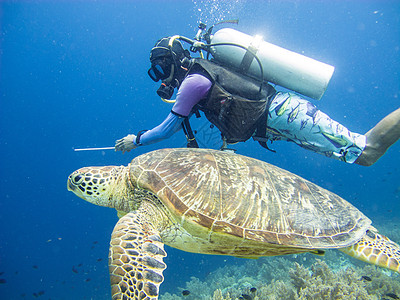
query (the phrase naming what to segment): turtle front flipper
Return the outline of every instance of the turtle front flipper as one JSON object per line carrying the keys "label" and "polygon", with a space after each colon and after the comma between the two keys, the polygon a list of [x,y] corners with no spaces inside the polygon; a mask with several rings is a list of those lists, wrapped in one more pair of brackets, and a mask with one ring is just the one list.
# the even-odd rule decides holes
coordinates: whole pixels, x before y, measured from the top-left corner
{"label": "turtle front flipper", "polygon": [[159,287],[164,278],[162,273],[166,266],[162,259],[167,256],[163,244],[157,230],[147,221],[145,215],[138,210],[127,214],[119,220],[114,229],[111,238],[109,256],[109,266],[112,296],[112,300],[123,299],[139,299],[154,300],[158,299]]}
{"label": "turtle front flipper", "polygon": [[377,265],[384,268],[387,268],[396,272],[400,273],[400,246],[385,236],[378,233],[376,229],[371,226],[367,231],[363,238],[355,244],[349,247],[338,249],[349,255],[356,258],[368,263]]}

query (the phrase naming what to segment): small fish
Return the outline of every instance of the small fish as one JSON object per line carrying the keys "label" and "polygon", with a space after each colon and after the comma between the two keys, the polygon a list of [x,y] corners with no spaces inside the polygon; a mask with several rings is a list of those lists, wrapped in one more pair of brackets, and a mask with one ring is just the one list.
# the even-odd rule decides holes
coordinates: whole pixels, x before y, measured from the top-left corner
{"label": "small fish", "polygon": [[250,290],[251,293],[254,293],[258,290],[254,287],[252,287]]}
{"label": "small fish", "polygon": [[37,269],[38,269],[38,266],[37,265],[33,265],[32,268]]}
{"label": "small fish", "polygon": [[300,130],[303,130],[306,126],[308,122],[308,120],[302,120],[301,123]]}
{"label": "small fish", "polygon": [[77,265],[79,266],[77,267],[80,267],[84,264],[81,263]]}
{"label": "small fish", "polygon": [[102,261],[102,258],[98,258],[97,260],[98,262]]}
{"label": "small fish", "polygon": [[31,294],[36,298],[40,296],[36,293]]}
{"label": "small fish", "polygon": [[313,250],[309,252],[313,254],[315,255],[322,256],[326,255],[325,254],[325,251],[321,250]]}
{"label": "small fish", "polygon": [[396,294],[392,293],[388,293],[384,295],[390,297],[392,298],[395,299],[400,299]]}
{"label": "small fish", "polygon": [[78,271],[75,267],[74,265],[72,268],[72,270],[74,273],[78,273]]}
{"label": "small fish", "polygon": [[283,115],[286,110],[286,109],[290,102],[291,98],[291,96],[289,96],[285,101],[280,104],[275,108],[275,112],[277,116],[279,116]]}
{"label": "small fish", "polygon": [[46,291],[42,290],[37,293],[39,297],[40,296],[43,295],[45,292]]}
{"label": "small fish", "polygon": [[266,130],[269,134],[270,133],[275,136],[282,136],[282,134],[278,131],[272,128],[268,127],[267,126]]}
{"label": "small fish", "polygon": [[[305,140],[306,141],[301,141],[300,139],[299,143],[300,141],[300,146],[303,148],[314,151],[314,152],[318,152],[316,151],[319,150],[319,147],[314,144],[311,143]],[[326,153],[325,154],[326,156]]]}
{"label": "small fish", "polygon": [[97,244],[98,242],[99,241],[94,241],[93,244]]}
{"label": "small fish", "polygon": [[365,276],[365,275],[360,278],[367,281],[372,281],[372,280],[369,276]]}
{"label": "small fish", "polygon": [[84,281],[87,282],[91,281],[91,278],[88,278]]}
{"label": "small fish", "polygon": [[183,290],[182,293],[183,296],[188,296],[190,293],[190,291],[188,290]]}
{"label": "small fish", "polygon": [[288,123],[292,123],[297,117],[299,113],[299,108],[300,104],[299,104],[293,109],[292,110],[288,115],[287,122]]}
{"label": "small fish", "polygon": [[345,147],[348,143],[342,136],[338,137],[331,134],[320,131],[321,134],[330,142],[336,147],[340,148],[341,147]]}
{"label": "small fish", "polygon": [[4,273],[5,272],[0,272],[0,275],[3,275]]}
{"label": "small fish", "polygon": [[7,282],[6,279],[0,279],[0,284],[5,284]]}
{"label": "small fish", "polygon": [[250,295],[244,294],[242,294],[242,297],[246,300],[252,300],[253,299]]}

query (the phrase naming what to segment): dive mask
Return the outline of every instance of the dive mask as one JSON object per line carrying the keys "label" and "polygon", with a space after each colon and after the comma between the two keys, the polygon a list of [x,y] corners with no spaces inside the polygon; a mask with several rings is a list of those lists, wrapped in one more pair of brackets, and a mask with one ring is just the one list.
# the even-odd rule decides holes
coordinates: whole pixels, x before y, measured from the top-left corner
{"label": "dive mask", "polygon": [[151,79],[156,82],[166,79],[170,76],[171,72],[172,59],[168,57],[164,57],[156,59],[151,63],[151,66],[149,70],[148,69],[148,74]]}

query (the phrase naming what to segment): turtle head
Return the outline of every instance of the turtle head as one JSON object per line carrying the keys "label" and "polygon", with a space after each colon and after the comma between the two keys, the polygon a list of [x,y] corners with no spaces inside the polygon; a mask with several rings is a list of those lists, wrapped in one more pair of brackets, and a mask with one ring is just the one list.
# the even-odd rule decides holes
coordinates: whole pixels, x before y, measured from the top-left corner
{"label": "turtle head", "polygon": [[125,167],[121,166],[105,166],[101,167],[88,167],[82,168],[74,172],[68,177],[67,188],[81,198],[91,203],[102,206],[110,207],[114,207],[114,195],[117,190],[118,192],[118,186],[121,181],[121,178],[124,172]]}

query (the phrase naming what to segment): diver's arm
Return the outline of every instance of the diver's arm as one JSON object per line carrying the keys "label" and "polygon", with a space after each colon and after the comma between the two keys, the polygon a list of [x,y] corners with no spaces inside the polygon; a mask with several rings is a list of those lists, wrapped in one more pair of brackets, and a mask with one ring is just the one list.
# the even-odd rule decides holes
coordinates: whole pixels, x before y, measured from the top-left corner
{"label": "diver's arm", "polygon": [[147,131],[140,136],[140,145],[147,145],[155,143],[168,138],[181,129],[181,125],[185,117],[189,116],[192,109],[200,100],[205,98],[212,84],[210,80],[202,75],[198,74],[191,74],[186,77],[179,88],[174,106],[173,105],[172,111],[164,121],[159,125],[151,130]]}
{"label": "diver's arm", "polygon": [[171,112],[161,124],[150,130],[140,133],[138,138],[135,134],[130,134],[123,138],[116,140],[115,147],[116,151],[128,152],[140,145],[149,145],[163,140],[168,138],[181,129],[181,125],[185,117],[189,116],[192,109],[200,100],[205,98],[212,84],[210,80],[203,76],[198,74],[194,74],[186,77],[179,89],[176,100]]}
{"label": "diver's arm", "polygon": [[115,145],[115,150],[117,151],[128,152],[142,145],[149,145],[160,141],[166,139],[182,128],[181,125],[184,117],[176,115],[171,112],[167,117],[161,124],[150,130],[146,131],[140,131],[137,135],[133,134],[129,134],[121,139],[116,140]]}
{"label": "diver's arm", "polygon": [[[170,113],[167,117],[161,124],[150,130],[143,133],[140,137],[140,145],[148,145],[159,142],[170,137],[176,132],[182,129],[181,125],[184,119],[185,118],[172,113]],[[136,146],[136,142],[134,142]]]}
{"label": "diver's arm", "polygon": [[172,109],[173,112],[177,114],[183,116],[189,116],[190,113],[193,107],[201,101],[201,100],[206,98],[209,91],[212,85],[212,83],[209,79],[202,75],[198,74],[190,74],[185,78],[180,87],[177,94],[176,101]]}

